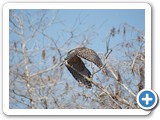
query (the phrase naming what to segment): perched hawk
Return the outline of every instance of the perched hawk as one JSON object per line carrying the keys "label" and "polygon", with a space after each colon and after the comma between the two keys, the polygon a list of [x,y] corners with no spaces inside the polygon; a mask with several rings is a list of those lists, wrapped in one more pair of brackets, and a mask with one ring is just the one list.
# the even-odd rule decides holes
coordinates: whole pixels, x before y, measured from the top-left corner
{"label": "perched hawk", "polygon": [[80,59],[82,58],[87,60],[93,63],[98,67],[101,68],[103,65],[101,60],[97,54],[96,53],[96,52],[90,49],[85,47],[80,47],[82,48],[77,48],[72,50],[68,52],[67,57],[65,59],[69,65],[70,66],[66,65],[67,68],[73,76],[79,83],[79,85],[84,86],[87,88],[91,88],[92,86],[91,82],[87,80],[83,75],[82,77],[82,74],[89,78],[91,77],[91,73],[90,72],[86,67],[82,60]]}

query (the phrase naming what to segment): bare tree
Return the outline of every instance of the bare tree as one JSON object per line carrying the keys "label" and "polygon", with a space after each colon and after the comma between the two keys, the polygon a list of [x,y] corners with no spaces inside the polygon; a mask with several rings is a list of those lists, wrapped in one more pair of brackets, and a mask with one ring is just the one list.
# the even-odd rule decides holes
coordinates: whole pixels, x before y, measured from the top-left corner
{"label": "bare tree", "polygon": [[[78,86],[77,82],[73,78],[62,63],[66,64],[64,60],[67,54],[67,52],[73,48],[85,46],[89,46],[96,36],[98,32],[95,28],[94,25],[86,27],[80,16],[78,16],[71,28],[67,28],[64,20],[59,16],[59,11],[53,10],[10,10],[10,22],[9,26],[10,32],[10,67],[10,82],[9,86],[10,90],[10,109],[16,109],[27,108],[34,109],[56,109],[54,108],[62,109],[69,108],[86,109],[84,108],[91,109],[95,108],[102,109],[134,109],[138,108],[136,101],[136,95],[140,90],[144,88],[145,76],[144,78],[145,68],[145,37],[144,32],[127,23],[121,24],[118,28],[112,27],[104,38],[106,43],[106,53],[98,53],[104,64],[101,69],[88,62],[83,60],[86,65],[92,72],[92,78],[87,78],[84,74],[80,74],[95,85],[89,90],[83,87]],[[98,71],[105,68],[107,71],[107,77]],[[121,40],[116,40],[118,36]],[[87,29],[80,29],[85,27]]]}

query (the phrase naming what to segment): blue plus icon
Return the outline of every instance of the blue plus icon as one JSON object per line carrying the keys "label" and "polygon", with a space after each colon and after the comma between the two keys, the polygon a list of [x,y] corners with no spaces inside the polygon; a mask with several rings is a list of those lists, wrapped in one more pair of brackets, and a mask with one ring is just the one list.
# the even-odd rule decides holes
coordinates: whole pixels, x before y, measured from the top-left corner
{"label": "blue plus icon", "polygon": [[143,90],[139,92],[137,96],[137,102],[139,106],[143,109],[148,110],[153,108],[153,106],[154,108],[157,103],[157,95],[154,91],[150,90]]}
{"label": "blue plus icon", "polygon": [[153,99],[154,98],[150,98],[148,93],[147,92],[145,98],[142,98],[142,101],[145,101],[145,104],[148,105],[149,105],[149,101],[152,101]]}

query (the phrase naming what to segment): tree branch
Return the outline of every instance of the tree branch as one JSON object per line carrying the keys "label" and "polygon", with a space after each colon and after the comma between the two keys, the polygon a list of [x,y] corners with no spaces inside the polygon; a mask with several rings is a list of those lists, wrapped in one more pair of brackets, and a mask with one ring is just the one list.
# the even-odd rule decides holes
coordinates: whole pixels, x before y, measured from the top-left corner
{"label": "tree branch", "polygon": [[25,44],[24,31],[23,20],[23,18],[20,22],[21,37],[22,43],[22,50],[24,61],[24,65],[25,69],[24,67],[25,70],[24,70],[26,77],[27,75],[27,81],[26,79],[28,92],[29,94],[30,102],[31,106],[30,106],[32,110],[34,107],[34,102],[32,96],[32,92],[30,86],[30,82],[29,84],[31,77],[30,79],[30,75],[27,63],[27,58]]}

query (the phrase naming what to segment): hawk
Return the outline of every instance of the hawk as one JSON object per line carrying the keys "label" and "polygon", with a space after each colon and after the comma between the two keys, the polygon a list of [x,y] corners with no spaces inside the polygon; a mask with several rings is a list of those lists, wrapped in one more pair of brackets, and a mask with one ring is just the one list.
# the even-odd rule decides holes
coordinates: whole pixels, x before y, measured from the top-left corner
{"label": "hawk", "polygon": [[[88,48],[84,47],[80,47],[80,48],[73,49],[69,51],[66,58],[65,57],[65,61],[66,61],[68,65],[66,65],[67,68],[73,76],[78,82],[80,86],[85,86],[87,88],[91,88],[92,86],[91,81],[87,80],[84,76],[88,77],[86,78],[91,78],[91,73],[86,67],[81,58],[85,59],[95,64],[97,67],[102,68],[103,65],[101,60],[95,51],[92,50]],[[103,71],[104,73],[104,70]]]}

